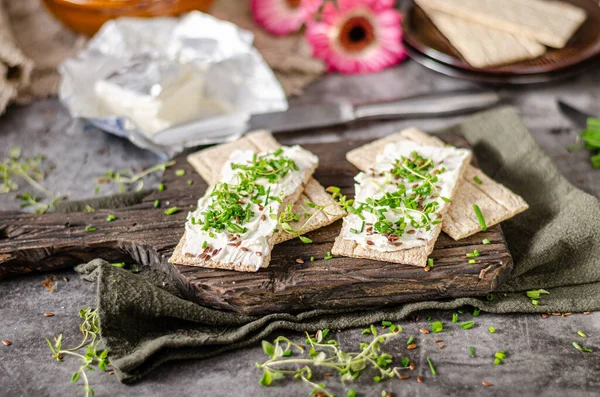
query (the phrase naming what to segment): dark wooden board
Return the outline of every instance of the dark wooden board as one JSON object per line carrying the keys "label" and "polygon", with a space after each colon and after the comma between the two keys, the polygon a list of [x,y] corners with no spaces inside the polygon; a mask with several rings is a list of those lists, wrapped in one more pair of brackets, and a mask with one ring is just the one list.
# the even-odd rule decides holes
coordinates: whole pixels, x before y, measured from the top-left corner
{"label": "dark wooden board", "polygon": [[[499,225],[457,243],[442,232],[432,255],[436,266],[427,273],[421,268],[360,259],[338,257],[325,261],[325,257],[341,227],[341,221],[308,234],[314,243],[307,245],[297,239],[275,246],[270,266],[253,274],[168,264],[167,260],[182,235],[186,215],[206,189],[206,184],[187,163],[184,154],[176,157],[177,164],[165,171],[163,182],[166,188],[163,192],[154,192],[135,205],[121,209],[64,214],[52,213],[42,215],[0,212],[0,278],[36,271],[47,271],[68,267],[99,257],[112,261],[133,261],[167,272],[187,298],[212,307],[250,314],[299,311],[314,308],[330,308],[371,307],[418,300],[479,295],[492,291],[509,276],[512,267],[512,260]],[[304,146],[320,157],[320,165],[314,176],[324,186],[339,185],[346,194],[353,194],[353,177],[358,170],[344,159],[346,152],[366,142],[360,140]],[[481,254],[476,264],[468,264],[465,254],[477,248]],[[466,147],[464,139],[454,136],[442,136],[445,140],[457,146]],[[164,215],[164,208],[176,206],[182,210],[174,215]],[[184,177],[174,176],[177,169],[187,170]],[[84,231],[87,224],[98,228],[95,232]],[[161,200],[161,208],[152,208],[155,199]],[[118,217],[113,222],[106,222],[109,213]],[[493,244],[482,245],[482,238],[489,238]],[[316,261],[309,262],[312,255]],[[191,178],[193,185],[186,183]],[[299,257],[304,263],[296,262]]]}

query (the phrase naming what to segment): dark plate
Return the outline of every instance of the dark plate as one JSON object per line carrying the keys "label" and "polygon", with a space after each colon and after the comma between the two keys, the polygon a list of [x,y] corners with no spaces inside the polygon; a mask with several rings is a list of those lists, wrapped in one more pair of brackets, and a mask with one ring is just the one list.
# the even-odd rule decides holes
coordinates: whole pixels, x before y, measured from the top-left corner
{"label": "dark plate", "polygon": [[485,73],[457,68],[428,57],[410,46],[405,45],[407,52],[411,59],[424,66],[430,69],[450,77],[466,80],[481,84],[492,85],[522,85],[541,84],[564,79],[580,74],[584,70],[591,67],[597,67],[600,63],[600,59],[596,58],[579,64],[574,66],[547,73],[527,74],[520,75],[503,73],[499,74]]}
{"label": "dark plate", "polygon": [[413,4],[408,8],[403,26],[405,42],[415,50],[432,59],[452,67],[466,71],[488,74],[524,75],[546,73],[572,67],[591,58],[600,53],[600,8],[597,2],[590,0],[563,0],[585,10],[588,16],[585,22],[578,30],[564,48],[560,49],[549,48],[545,54],[537,58],[496,67],[482,68],[475,68],[469,65],[460,54],[434,25],[421,8]]}

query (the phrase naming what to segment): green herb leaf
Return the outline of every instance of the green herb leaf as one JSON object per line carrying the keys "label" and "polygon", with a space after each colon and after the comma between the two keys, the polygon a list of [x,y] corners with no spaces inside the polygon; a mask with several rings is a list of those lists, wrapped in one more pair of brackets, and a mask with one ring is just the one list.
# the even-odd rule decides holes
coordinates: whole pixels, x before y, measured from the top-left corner
{"label": "green herb leaf", "polygon": [[481,311],[479,308],[475,308],[473,312],[473,316],[476,317],[478,317],[480,315],[480,311]]}
{"label": "green herb leaf", "polygon": [[109,214],[106,219],[107,222],[110,222],[115,220],[116,218],[117,220],[116,216],[115,216],[111,214]]}
{"label": "green herb leaf", "polygon": [[407,341],[407,345],[408,345],[412,344],[414,340],[414,336],[410,336],[408,340]]}
{"label": "green herb leaf", "polygon": [[266,370],[265,370],[262,377],[259,382],[260,385],[265,386],[270,386],[272,383],[272,375],[270,371]]}
{"label": "green herb leaf", "polygon": [[125,263],[124,262],[120,262],[118,263],[112,263],[111,265],[114,267],[120,268],[124,268],[125,267]]}
{"label": "green herb leaf", "polygon": [[482,244],[487,245],[491,244],[491,242],[488,238],[484,238],[482,241]]}
{"label": "green herb leaf", "polygon": [[158,208],[160,205],[160,200],[156,199],[154,202],[153,206],[155,207],[153,208]]}
{"label": "green herb leaf", "polygon": [[589,353],[593,352],[592,349],[585,347],[580,346],[577,342],[572,342],[572,346],[576,349],[582,352],[586,352]]}
{"label": "green herb leaf", "polygon": [[267,341],[263,340],[261,343],[262,345],[263,351],[269,356],[273,355],[275,350],[274,345]]}
{"label": "green herb leaf", "polygon": [[442,322],[440,321],[437,321],[430,323],[431,328],[434,333],[438,333],[442,331],[444,328],[444,326]]}
{"label": "green herb leaf", "polygon": [[474,347],[470,346],[469,348],[470,352],[470,355],[473,357],[475,357],[475,351]]}
{"label": "green herb leaf", "polygon": [[452,323],[457,323],[459,318],[459,315],[457,313],[453,313],[452,318]]}
{"label": "green herb leaf", "polygon": [[181,169],[179,169],[175,171],[175,175],[179,177],[184,176],[185,174],[185,170]]}
{"label": "green herb leaf", "polygon": [[179,210],[178,207],[174,206],[165,210],[164,213],[167,215],[171,215],[176,213],[180,211]]}
{"label": "green herb leaf", "polygon": [[87,227],[86,225],[85,231],[90,232],[95,232],[97,230],[96,227],[94,227],[90,225],[88,225]]}
{"label": "green herb leaf", "polygon": [[474,324],[474,322],[472,321],[467,321],[459,324],[459,326],[466,330],[469,329],[473,328]]}
{"label": "green herb leaf", "polygon": [[301,235],[299,236],[298,236],[301,241],[306,244],[309,244],[313,242],[310,238],[309,238]]}
{"label": "green herb leaf", "polygon": [[482,213],[481,210],[478,205],[474,204],[473,205],[473,209],[476,215],[480,225],[481,229],[481,230],[486,231],[487,229],[486,223]]}
{"label": "green herb leaf", "polygon": [[495,327],[492,326],[491,325],[488,329],[490,333],[495,333],[496,331]]}
{"label": "green herb leaf", "polygon": [[357,395],[357,393],[355,389],[349,389],[347,393],[346,397],[356,397]]}
{"label": "green herb leaf", "polygon": [[580,336],[584,338],[587,338],[587,336],[583,331],[579,330],[578,329],[577,334]]}
{"label": "green herb leaf", "polygon": [[481,185],[483,183],[481,179],[477,176],[474,176],[473,179],[477,184]]}
{"label": "green herb leaf", "polygon": [[433,376],[436,376],[437,374],[437,373],[429,357],[427,357],[427,361],[429,365],[430,370]]}

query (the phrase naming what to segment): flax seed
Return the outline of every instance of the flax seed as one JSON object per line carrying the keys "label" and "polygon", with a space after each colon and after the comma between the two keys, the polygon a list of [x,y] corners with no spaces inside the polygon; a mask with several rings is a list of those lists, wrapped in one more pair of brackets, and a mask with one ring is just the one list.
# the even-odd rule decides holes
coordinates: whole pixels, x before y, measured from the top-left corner
{"label": "flax seed", "polygon": [[328,377],[332,377],[334,375],[331,373],[324,373],[324,376]]}
{"label": "flax seed", "polygon": [[245,252],[249,251],[248,248],[244,247],[241,247],[240,250],[244,252]]}
{"label": "flax seed", "polygon": [[434,339],[434,343],[439,343],[444,341],[441,339],[436,339],[435,341]]}
{"label": "flax seed", "polygon": [[419,332],[423,334],[428,334],[431,332],[428,329],[422,328],[418,330],[420,331]]}
{"label": "flax seed", "polygon": [[570,312],[566,312],[568,313],[563,313],[563,315],[564,317],[572,315],[572,313]]}
{"label": "flax seed", "polygon": [[400,378],[398,379],[405,380],[410,378],[410,376],[406,375],[402,375],[398,377]]}
{"label": "flax seed", "polygon": [[423,378],[421,376],[417,376],[417,382],[419,383],[423,383]]}
{"label": "flax seed", "polygon": [[561,313],[557,312],[552,312],[551,315],[554,316],[561,316]]}
{"label": "flax seed", "polygon": [[6,346],[10,346],[12,343],[8,340],[2,340],[2,344]]}
{"label": "flax seed", "polygon": [[482,385],[487,387],[492,386],[493,386],[493,384],[489,382],[485,381],[484,382],[483,380]]}
{"label": "flax seed", "polygon": [[256,255],[260,257],[261,256],[263,255],[262,252],[257,252],[259,251],[255,252]]}
{"label": "flax seed", "polygon": [[585,315],[589,315],[591,313],[588,311],[582,313]]}
{"label": "flax seed", "polygon": [[414,371],[416,366],[416,364],[415,363],[411,361],[409,365],[409,369],[412,371]]}
{"label": "flax seed", "polygon": [[440,344],[439,347],[439,349],[444,349],[445,348],[445,344]]}
{"label": "flax seed", "polygon": [[409,350],[413,350],[417,348],[417,345],[414,343],[413,343],[407,346],[408,351]]}
{"label": "flax seed", "polygon": [[547,313],[544,313],[540,316],[544,319],[545,319],[551,316]]}
{"label": "flax seed", "polygon": [[297,261],[296,262],[300,264],[302,264],[305,262],[301,259],[299,258],[295,260]]}
{"label": "flax seed", "polygon": [[266,215],[264,214],[262,215],[261,216],[261,221],[265,221],[266,219]]}
{"label": "flax seed", "polygon": [[368,240],[366,241],[367,245],[374,245],[374,243],[370,240]]}
{"label": "flax seed", "polygon": [[45,312],[44,315],[46,317],[53,317],[54,315],[54,313],[50,312]]}
{"label": "flax seed", "polygon": [[405,233],[410,234],[414,234],[417,232],[413,229],[410,230]]}
{"label": "flax seed", "polygon": [[427,272],[429,272],[431,269],[432,268],[428,265],[424,267],[424,271]]}
{"label": "flax seed", "polygon": [[392,392],[388,392],[386,395],[386,397],[393,397],[393,393]]}

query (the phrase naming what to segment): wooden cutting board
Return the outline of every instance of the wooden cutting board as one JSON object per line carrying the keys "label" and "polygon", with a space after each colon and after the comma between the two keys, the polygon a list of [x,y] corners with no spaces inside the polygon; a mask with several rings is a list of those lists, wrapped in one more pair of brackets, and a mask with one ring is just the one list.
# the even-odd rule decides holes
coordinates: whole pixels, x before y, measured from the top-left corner
{"label": "wooden cutting board", "polygon": [[[183,232],[186,215],[208,186],[194,171],[182,154],[175,158],[176,164],[166,170],[163,177],[164,191],[151,193],[138,203],[125,208],[64,214],[54,213],[41,215],[21,213],[0,213],[0,278],[37,271],[48,271],[68,267],[100,257],[110,261],[132,261],[166,272],[179,287],[183,296],[207,306],[249,314],[261,314],[277,312],[294,312],[316,308],[351,308],[380,306],[419,300],[482,295],[492,291],[510,275],[512,260],[499,224],[462,241],[454,241],[442,232],[432,254],[436,265],[429,272],[417,267],[360,259],[338,257],[328,260],[324,259],[341,227],[341,221],[308,234],[314,243],[306,245],[296,239],[277,245],[273,251],[270,266],[254,274],[169,264],[167,261]],[[324,186],[340,186],[345,194],[353,195],[353,177],[359,171],[345,159],[345,153],[366,141],[348,141],[304,146],[320,157],[320,164],[314,176]],[[460,147],[469,147],[464,139],[454,136],[441,136],[445,141]],[[476,248],[480,253],[476,264],[469,264],[465,255]],[[165,209],[176,205],[181,211],[172,215],[163,214]],[[176,177],[175,170],[186,170],[185,177]],[[111,222],[106,221],[107,214],[114,214],[117,219]],[[95,226],[96,232],[85,231],[87,225]],[[486,246],[480,242],[487,237],[492,243]],[[161,201],[160,208],[153,208],[156,199]]]}

